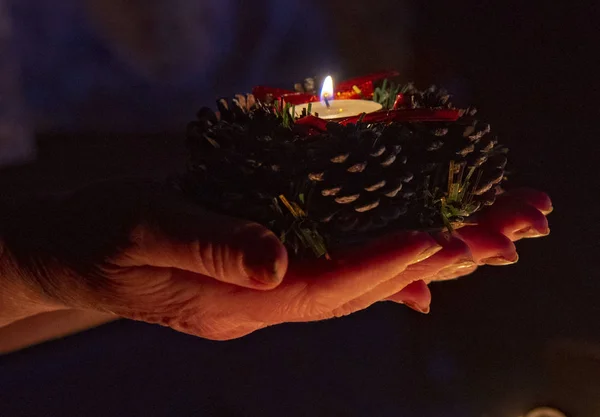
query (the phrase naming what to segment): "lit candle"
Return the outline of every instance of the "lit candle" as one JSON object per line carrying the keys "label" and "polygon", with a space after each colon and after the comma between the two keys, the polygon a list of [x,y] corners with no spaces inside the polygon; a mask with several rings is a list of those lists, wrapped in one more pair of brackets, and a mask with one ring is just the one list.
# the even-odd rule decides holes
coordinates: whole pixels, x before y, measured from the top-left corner
{"label": "lit candle", "polygon": [[295,116],[300,118],[305,108],[308,114],[309,107],[312,115],[316,115],[323,119],[336,119],[357,116],[363,113],[370,113],[375,112],[381,109],[382,105],[374,101],[368,100],[348,100],[344,99],[336,100],[334,97],[333,81],[331,76],[327,76],[323,84],[320,97],[322,101],[295,105]]}

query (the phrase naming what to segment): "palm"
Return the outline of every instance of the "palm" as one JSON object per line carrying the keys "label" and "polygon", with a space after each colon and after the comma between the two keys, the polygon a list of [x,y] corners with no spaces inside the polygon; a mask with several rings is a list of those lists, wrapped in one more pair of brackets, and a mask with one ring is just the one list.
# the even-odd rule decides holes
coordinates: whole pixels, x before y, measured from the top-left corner
{"label": "palm", "polygon": [[[514,263],[518,258],[513,240],[547,234],[547,222],[544,215],[551,211],[550,201],[541,193],[526,191],[503,198],[499,203],[480,216],[478,225],[463,227],[452,236],[442,232],[433,238],[423,233],[410,232],[386,238],[367,247],[338,255],[332,261],[320,260],[299,264],[291,263],[281,284],[267,291],[260,288],[248,288],[214,279],[199,272],[144,265],[131,269],[127,274],[113,277],[119,280],[129,301],[125,308],[115,305],[116,313],[131,318],[166,325],[180,331],[219,340],[236,338],[268,326],[286,322],[303,322],[320,320],[347,315],[383,300],[390,300],[411,305],[426,312],[431,298],[426,283],[459,277],[471,273],[480,265],[487,263],[496,265]],[[431,247],[436,241],[442,248]],[[135,259],[138,254],[129,257]]]}
{"label": "palm", "polygon": [[[8,246],[22,259],[33,258],[31,265],[45,265],[43,269],[23,269],[23,281],[41,284],[44,296],[33,299],[29,289],[12,298],[19,306],[32,305],[30,315],[46,311],[69,308],[110,312],[123,317],[169,326],[180,331],[211,339],[233,339],[265,327],[286,322],[314,321],[347,315],[383,300],[399,302],[423,312],[429,311],[430,295],[428,282],[455,278],[471,273],[481,264],[496,265],[514,263],[518,258],[513,241],[549,233],[545,215],[553,209],[546,194],[529,190],[520,190],[503,197],[493,206],[478,216],[476,225],[463,227],[453,234],[441,233],[435,236],[425,233],[409,232],[393,235],[352,251],[334,254],[333,261],[288,262],[286,249],[273,234],[258,225],[204,211],[156,187],[134,182],[109,182],[77,192],[53,206],[42,216],[31,215],[25,210],[15,222],[14,233],[6,234]],[[33,207],[30,213],[39,213],[38,207]]]}

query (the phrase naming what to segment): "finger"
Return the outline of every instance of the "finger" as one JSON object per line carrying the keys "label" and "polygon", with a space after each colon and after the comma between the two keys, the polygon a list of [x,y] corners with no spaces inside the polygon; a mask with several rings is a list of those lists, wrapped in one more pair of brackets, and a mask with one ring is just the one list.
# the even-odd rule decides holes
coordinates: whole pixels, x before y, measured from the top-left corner
{"label": "finger", "polygon": [[547,218],[536,208],[528,204],[521,202],[508,199],[504,201],[498,202],[487,211],[483,212],[478,220],[478,224],[498,233],[502,233],[510,239],[516,241],[525,238],[539,237],[548,235],[550,231]]}
{"label": "finger", "polygon": [[410,265],[399,275],[380,284],[373,290],[363,296],[364,304],[368,301],[372,303],[385,298],[400,291],[407,285],[418,280],[431,281],[435,275],[447,269],[462,266],[473,266],[475,263],[469,247],[465,242],[456,235],[452,235],[445,232],[441,232],[433,236],[436,241],[442,248],[441,250],[424,260]]}
{"label": "finger", "polygon": [[492,231],[482,226],[466,226],[454,232],[465,241],[470,248],[474,261],[479,265],[508,265],[518,262],[518,255],[514,243],[507,237],[500,233]]}
{"label": "finger", "polygon": [[[166,317],[176,317],[175,322],[170,321],[165,324],[198,335],[216,334],[225,329],[236,327],[235,323],[259,323],[263,326],[286,322],[300,322],[330,318],[334,309],[370,290],[383,281],[397,275],[409,265],[426,259],[441,248],[427,233],[410,232],[395,235],[344,254],[340,254],[332,261],[318,260],[290,266],[285,280],[278,286],[270,291],[261,291],[233,286],[192,273],[176,271],[161,285],[152,285],[157,300],[145,294],[143,298],[153,306],[145,309],[152,312],[152,317],[143,317],[143,321],[162,320]],[[154,312],[157,305],[178,306],[174,313],[162,314]],[[167,268],[152,268],[155,272]],[[179,301],[171,302],[174,298]]]}
{"label": "finger", "polygon": [[163,218],[153,224],[142,225],[136,229],[132,235],[134,246],[125,253],[126,257],[120,260],[124,266],[150,266],[180,269],[211,277],[220,281],[254,289],[270,289],[280,284],[287,269],[288,261],[286,249],[276,236],[270,231],[258,224],[217,214],[194,207],[179,206],[164,213]]}
{"label": "finger", "polygon": [[266,316],[275,321],[271,323],[319,320],[332,317],[335,309],[361,296],[392,277],[396,277],[410,265],[428,258],[442,248],[429,234],[420,232],[406,232],[393,235],[367,245],[359,249],[348,250],[343,254],[337,254],[332,261],[317,261],[291,265],[283,283],[275,289],[266,293],[246,292],[241,291],[234,295],[237,304],[254,305],[253,316],[257,321]]}
{"label": "finger", "polygon": [[[408,266],[404,271],[380,284],[372,290],[366,293],[344,305],[337,311],[338,315],[345,315],[360,310],[364,309],[375,303],[400,292],[405,288],[415,282],[420,281],[424,282],[429,280],[441,271],[451,267],[457,267],[461,265],[475,265],[469,248],[467,244],[459,238],[444,232],[434,236],[436,242],[443,248],[434,254],[426,259]],[[428,305],[420,304],[420,311],[428,310]]]}
{"label": "finger", "polygon": [[386,298],[386,300],[391,301],[405,305],[414,310],[424,314],[428,314],[430,310],[431,298],[431,293],[427,285],[423,280],[419,280],[410,284],[400,291]]}
{"label": "finger", "polygon": [[498,196],[498,202],[502,202],[508,200],[519,200],[536,208],[545,215],[550,214],[553,210],[553,205],[549,196],[544,192],[528,188],[519,188],[517,189],[511,190]]}
{"label": "finger", "polygon": [[451,280],[463,277],[471,274],[477,270],[478,266],[476,263],[469,265],[467,264],[454,266],[440,272],[433,277],[432,281],[444,281]]}
{"label": "finger", "polygon": [[437,242],[443,246],[443,250],[437,253],[429,259],[418,264],[412,265],[407,269],[406,274],[410,275],[414,280],[419,279],[424,279],[427,283],[439,279],[449,271],[476,266],[475,260],[468,244],[456,233],[441,232],[436,235]]}
{"label": "finger", "polygon": [[444,232],[439,234],[438,242],[444,240],[447,242],[444,250],[436,255],[443,256],[447,256],[439,261],[442,267],[435,271],[433,276],[425,280],[426,284],[432,281],[442,281],[454,279],[471,273],[476,270],[478,265],[468,244],[462,239],[458,233],[454,232],[451,234]]}

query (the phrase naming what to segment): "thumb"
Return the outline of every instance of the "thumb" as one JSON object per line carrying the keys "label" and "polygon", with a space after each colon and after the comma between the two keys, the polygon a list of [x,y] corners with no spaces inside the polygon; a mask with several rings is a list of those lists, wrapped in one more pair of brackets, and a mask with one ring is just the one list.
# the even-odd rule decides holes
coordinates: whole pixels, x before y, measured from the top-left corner
{"label": "thumb", "polygon": [[148,266],[174,268],[208,276],[223,282],[254,289],[271,289],[280,284],[288,267],[288,257],[286,248],[272,232],[257,223],[222,215],[206,210],[186,201],[182,201],[172,197],[150,205],[147,220],[132,232],[132,246],[125,253],[119,264],[123,266]]}

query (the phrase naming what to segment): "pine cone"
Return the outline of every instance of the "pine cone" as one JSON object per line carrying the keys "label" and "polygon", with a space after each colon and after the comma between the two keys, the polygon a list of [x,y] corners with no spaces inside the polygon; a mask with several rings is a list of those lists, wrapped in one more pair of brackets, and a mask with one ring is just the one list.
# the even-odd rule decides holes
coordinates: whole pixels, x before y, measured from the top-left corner
{"label": "pine cone", "polygon": [[[259,222],[277,233],[292,252],[301,257],[311,250],[320,257],[328,250],[362,243],[369,239],[400,229],[441,229],[462,221],[486,205],[493,204],[507,162],[505,151],[491,134],[489,125],[475,120],[472,111],[465,112],[456,122],[380,123],[361,123],[344,125],[334,122],[327,123],[325,131],[317,131],[295,121],[285,112],[247,96],[237,96],[232,100],[219,100],[220,119],[211,109],[202,109],[188,128],[187,142],[191,155],[189,169],[180,182],[183,192],[199,203],[219,212]],[[428,89],[423,92],[411,91],[415,107],[438,107],[451,106],[444,90]]]}
{"label": "pine cone", "polygon": [[304,81],[300,83],[296,83],[294,86],[295,91],[300,93],[304,93],[316,95],[320,93],[317,91],[318,87],[318,82],[316,78],[310,77],[312,78],[307,78],[303,80]]}

